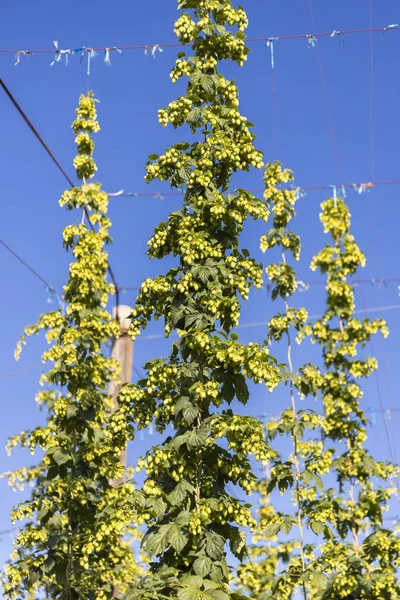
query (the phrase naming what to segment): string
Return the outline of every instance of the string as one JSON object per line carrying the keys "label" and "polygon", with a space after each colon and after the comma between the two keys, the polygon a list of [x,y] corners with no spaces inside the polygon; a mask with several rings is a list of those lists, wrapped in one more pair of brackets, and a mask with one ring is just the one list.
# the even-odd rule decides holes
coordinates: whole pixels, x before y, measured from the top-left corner
{"label": "string", "polygon": [[[387,181],[376,181],[365,183],[352,183],[342,184],[339,186],[333,186],[332,184],[318,185],[298,186],[294,189],[299,193],[310,191],[330,190],[334,187],[340,187],[342,193],[345,198],[345,189],[352,189],[356,191],[358,195],[362,194],[377,186],[381,186],[400,185],[400,180],[389,180]],[[180,191],[154,192],[126,192],[123,190],[113,193],[108,193],[109,198],[138,198],[142,197],[153,198],[162,200],[167,197],[181,196],[184,193]],[[259,189],[250,189],[249,192],[256,194],[261,194],[265,190]]]}
{"label": "string", "polygon": [[[321,32],[314,31],[313,35],[307,34],[298,34],[273,36],[274,40],[289,40],[304,39],[308,41],[311,38],[317,39],[325,37],[331,38],[333,34],[340,34],[340,37],[346,35],[370,33],[380,33],[384,34],[389,30],[394,32],[400,30],[400,24],[392,24],[384,27],[366,28],[357,28],[337,31],[337,30]],[[119,45],[112,48],[105,46],[93,47],[92,50],[99,52],[104,52],[108,49],[124,51],[127,50],[143,50],[155,48],[169,48],[186,47],[178,42],[171,43],[148,44],[136,45]],[[0,53],[23,54],[44,54],[49,53],[54,54],[54,48],[36,49],[30,49],[26,50],[5,48],[6,49],[0,49]],[[246,39],[246,43],[252,43],[267,42],[272,39],[269,35],[268,37],[251,37]],[[74,48],[61,49],[60,52],[67,53],[65,52],[74,53]]]}

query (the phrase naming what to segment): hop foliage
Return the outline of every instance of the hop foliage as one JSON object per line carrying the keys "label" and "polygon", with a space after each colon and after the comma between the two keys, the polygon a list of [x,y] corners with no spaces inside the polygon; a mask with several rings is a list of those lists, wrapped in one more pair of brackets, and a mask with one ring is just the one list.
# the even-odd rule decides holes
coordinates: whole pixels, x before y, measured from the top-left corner
{"label": "hop foliage", "polygon": [[[301,240],[286,227],[294,214],[295,192],[284,185],[293,180],[289,171],[282,171],[279,164],[267,165],[265,195],[274,218],[273,228],[260,240],[263,251],[280,245],[283,261],[266,269],[274,286],[273,297],[283,299],[286,311],[273,316],[269,324],[270,339],[278,342],[286,337],[288,344],[290,407],[268,423],[268,439],[272,447],[277,435],[290,437],[293,451],[289,457],[279,456],[272,460],[269,479],[259,485],[261,503],[254,541],[250,549],[251,562],[245,561],[238,569],[236,586],[258,600],[269,598],[290,599],[302,596],[306,599],[397,599],[400,590],[397,575],[400,558],[400,542],[393,533],[383,528],[383,514],[395,489],[390,480],[398,475],[397,467],[374,460],[365,446],[367,420],[360,404],[363,394],[358,380],[369,376],[378,366],[375,358],[359,358],[359,353],[376,333],[389,334],[384,320],[357,319],[354,315],[354,290],[349,280],[366,261],[350,232],[350,212],[342,198],[329,199],[321,205],[321,222],[332,241],[313,258],[311,267],[327,275],[326,309],[321,319],[308,324],[306,310],[289,307],[288,300],[296,287],[295,271],[286,262],[287,250],[297,259]],[[291,364],[291,330],[296,331],[299,343],[306,337],[321,346],[325,371],[311,364],[304,364],[295,373]],[[283,493],[291,493],[294,513],[285,513],[274,507],[270,494],[277,488]],[[302,398],[315,396],[321,403],[321,413],[309,409],[297,410],[294,393],[295,388]],[[281,534],[293,536],[288,542]],[[315,535],[321,539],[315,543]]]}
{"label": "hop foliage", "polygon": [[[248,494],[255,488],[256,480],[250,462],[251,456],[265,464],[275,455],[266,439],[262,423],[258,419],[234,414],[234,401],[246,404],[249,398],[248,379],[264,384],[272,392],[283,376],[282,369],[270,355],[266,344],[241,344],[232,329],[239,323],[241,298],[247,299],[251,286],[261,287],[263,280],[262,268],[238,242],[246,218],[268,220],[269,212],[265,203],[241,188],[234,193],[226,193],[232,172],[262,166],[262,153],[255,149],[251,124],[238,111],[238,90],[218,70],[218,62],[226,57],[242,65],[247,55],[241,30],[248,24],[243,9],[234,9],[230,1],[216,2],[208,1],[180,2],[181,8],[188,9],[177,21],[175,30],[181,42],[192,43],[193,57],[180,53],[171,75],[173,81],[188,77],[187,93],[159,112],[160,124],[177,127],[187,123],[195,136],[193,143],[179,142],[160,155],[150,155],[145,180],[162,179],[184,191],[183,207],[170,215],[168,221],[159,225],[149,243],[148,255],[153,259],[172,255],[179,258],[179,265],[158,277],[145,280],[137,297],[130,333],[134,340],[151,318],[163,319],[166,337],[175,329],[181,338],[173,344],[170,357],[149,361],[144,380],[121,390],[121,402],[130,404],[136,428],[143,428],[153,421],[161,434],[172,424],[174,431],[162,444],[149,450],[138,464],[146,473],[145,483],[137,498],[142,503],[143,519],[148,528],[143,540],[145,551],[154,558],[149,575],[129,593],[128,598],[168,597],[181,599],[194,598],[228,600],[231,595],[226,557],[227,546],[240,561],[246,552],[245,528],[252,530],[256,525],[249,505],[238,500],[226,490],[229,484],[238,486]],[[234,34],[227,26],[240,29]]]}
{"label": "hop foliage", "polygon": [[[119,379],[117,362],[103,354],[103,345],[119,334],[119,327],[105,308],[110,293],[114,291],[106,278],[108,259],[106,247],[110,240],[109,233],[110,222],[107,216],[108,197],[97,183],[84,183],[63,193],[60,204],[70,210],[86,211],[86,220],[66,227],[64,231],[64,247],[73,254],[68,281],[64,289],[65,308],[41,316],[37,324],[26,328],[25,334],[29,336],[44,330],[50,347],[43,355],[43,361],[53,363],[50,369],[42,378],[42,389],[37,396],[38,405],[48,414],[46,424],[11,438],[8,445],[9,450],[18,445],[31,451],[40,450],[44,456],[38,465],[9,474],[11,485],[23,486],[27,481],[34,486],[31,498],[15,507],[12,514],[12,521],[22,521],[23,525],[15,541],[15,549],[5,574],[4,595],[10,598],[36,598],[41,592],[52,598],[96,598],[100,600],[111,597],[114,585],[120,585],[122,591],[140,572],[132,551],[130,539],[137,537],[132,511],[127,517],[125,507],[134,492],[131,483],[114,489],[109,482],[123,475],[119,457],[131,433],[124,407],[113,413],[107,391],[108,383]],[[73,125],[78,151],[75,164],[79,178],[91,177],[96,168],[92,155],[94,148],[92,134],[98,130],[94,95],[81,96]],[[127,536],[121,541],[121,535],[126,532]]]}

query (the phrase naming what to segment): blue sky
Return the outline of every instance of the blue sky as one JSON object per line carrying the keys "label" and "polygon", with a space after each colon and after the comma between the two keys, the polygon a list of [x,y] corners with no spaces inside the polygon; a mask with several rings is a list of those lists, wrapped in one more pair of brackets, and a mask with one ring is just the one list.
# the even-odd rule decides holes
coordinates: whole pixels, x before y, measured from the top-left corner
{"label": "blue sky", "polygon": [[[241,111],[256,125],[257,147],[265,152],[266,161],[278,159],[295,172],[297,186],[371,182],[370,121],[370,34],[345,36],[343,46],[329,36],[318,41],[331,111],[341,175],[337,171],[316,50],[308,47],[306,40],[277,40],[274,44],[277,113],[273,111],[270,52],[263,42],[251,44],[251,54],[243,70],[225,64],[222,71],[235,79],[240,89]],[[169,190],[156,182],[147,188],[143,179],[146,156],[186,136],[186,131],[164,130],[157,122],[157,110],[179,95],[182,88],[172,85],[168,75],[175,59],[175,47],[156,54],[155,61],[139,49],[111,55],[112,67],[105,67],[102,53],[92,60],[90,85],[99,99],[100,133],[96,136],[98,177],[107,191],[154,192]],[[0,93],[2,144],[0,154],[2,168],[1,237],[31,263],[58,290],[66,280],[69,258],[62,249],[61,230],[73,217],[57,205],[66,184],[16,112],[4,93]],[[56,39],[61,49],[88,46],[151,45],[174,42],[173,23],[177,15],[175,0],[144,2],[94,0],[64,2],[3,0],[0,10],[1,49],[51,48]],[[41,339],[31,340],[18,365],[13,361],[13,348],[25,324],[34,322],[39,314],[49,309],[47,290],[16,259],[0,247],[2,282],[0,391],[3,409],[0,424],[0,472],[28,463],[30,458],[17,453],[10,460],[2,449],[9,435],[34,426],[41,420],[34,399],[41,371],[40,356],[45,344]],[[67,67],[62,63],[51,66],[52,54],[24,55],[15,67],[13,54],[0,54],[1,75],[67,171],[73,176],[72,162],[75,150],[70,127],[79,95],[87,88],[86,63],[81,65],[76,55]],[[145,277],[164,272],[170,263],[150,262],[145,255],[146,245],[154,227],[180,205],[180,197],[112,199],[110,210],[114,243],[109,253],[120,286],[138,287]],[[397,76],[400,32],[373,35],[374,72],[373,116],[375,139],[375,180],[399,180],[400,82]],[[348,198],[353,216],[353,231],[369,260],[361,278],[400,278],[398,260],[399,186],[383,186],[361,196],[349,190]],[[270,37],[313,32],[307,0],[241,0],[250,17],[249,37]],[[380,362],[380,373],[365,385],[365,405],[379,410],[380,406],[400,408],[397,397],[398,342],[400,333],[400,311],[385,311],[392,335],[383,345],[377,338],[373,350]],[[302,236],[303,248],[299,277],[307,282],[321,279],[307,268],[313,255],[326,243],[318,217],[320,202],[327,197],[326,191],[313,191],[300,200],[293,228]],[[369,28],[369,2],[359,0],[330,2],[312,0],[317,31]],[[378,459],[390,459],[386,428],[391,439],[399,424],[399,412],[390,420],[377,413],[368,441]],[[357,309],[400,304],[396,283],[383,288],[370,284],[357,289]],[[252,414],[276,414],[289,401],[284,388],[270,396],[265,389],[256,388],[247,411]],[[242,314],[242,323],[263,322],[282,307],[273,305],[266,292],[253,293]],[[138,369],[151,357],[168,354],[167,341],[141,339],[135,346],[135,364]],[[400,8],[395,0],[374,0],[374,27],[400,22]],[[324,296],[323,286],[313,286],[294,301],[306,307],[312,315],[322,312]],[[0,498],[0,530],[9,528],[9,508],[18,498],[2,479]],[[262,260],[257,243],[266,226],[249,222],[242,243]],[[234,177],[234,184],[251,189],[262,188],[262,173],[255,171]],[[266,327],[242,329],[242,341],[262,341],[266,334]],[[148,435],[134,443],[129,453],[133,459],[153,442]],[[0,543],[0,563],[8,556],[12,536],[4,535]],[[295,351],[295,360],[301,365],[307,346]],[[121,302],[133,304],[135,292],[126,292]],[[155,323],[147,333],[159,334],[161,327]],[[318,357],[316,349],[310,350],[306,360]],[[26,373],[2,377],[23,368]],[[283,356],[284,348],[277,348],[274,353]],[[397,515],[397,503],[390,514]]]}

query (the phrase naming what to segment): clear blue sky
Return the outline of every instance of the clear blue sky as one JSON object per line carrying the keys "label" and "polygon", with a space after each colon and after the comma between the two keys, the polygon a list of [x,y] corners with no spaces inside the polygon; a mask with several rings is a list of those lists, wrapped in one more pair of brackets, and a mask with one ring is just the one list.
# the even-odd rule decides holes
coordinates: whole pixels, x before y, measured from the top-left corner
{"label": "clear blue sky", "polygon": [[[272,106],[270,53],[263,43],[252,44],[249,60],[241,71],[227,64],[224,72],[235,77],[240,89],[241,110],[256,126],[257,142],[268,160],[280,159],[295,172],[297,185],[370,182],[371,178],[370,127],[370,43],[368,34],[346,36],[344,46],[328,36],[319,42],[341,168],[341,180],[337,175],[316,51],[308,48],[305,40],[275,41],[275,50],[278,150]],[[168,190],[156,183],[147,189],[143,179],[146,156],[185,136],[187,132],[162,129],[157,120],[157,110],[180,94],[180,88],[171,84],[168,75],[175,59],[176,49],[166,49],[154,60],[139,50],[111,54],[112,67],[106,67],[100,54],[92,61],[91,86],[100,100],[99,113],[102,130],[97,136],[98,177],[108,192],[124,189],[131,192]],[[59,289],[66,280],[68,260],[61,243],[61,230],[73,217],[57,205],[66,183],[15,111],[2,91],[0,97],[2,143],[0,151],[2,189],[0,235]],[[64,2],[3,0],[0,10],[0,48],[50,48],[56,39],[61,47],[136,45],[174,42],[173,22],[177,14],[175,0],[145,2],[93,0]],[[2,414],[0,422],[0,468],[2,472],[31,460],[17,452],[10,460],[2,450],[9,435],[34,426],[41,420],[34,401],[41,369],[40,358],[44,340],[31,340],[18,365],[13,362],[13,348],[24,326],[49,308],[45,287],[0,246],[2,289],[0,312],[2,337],[0,376],[19,369],[31,369],[24,374],[0,379]],[[0,54],[1,75],[68,172],[73,175],[74,143],[70,127],[79,95],[87,88],[86,66],[75,56],[67,67],[62,63],[50,66],[52,55],[37,54],[14,65],[13,54]],[[180,198],[113,199],[110,211],[115,242],[109,253],[120,286],[139,286],[144,277],[164,272],[169,263],[151,262],[145,256],[146,242],[156,224],[179,206]],[[376,180],[399,179],[400,99],[399,60],[400,32],[388,32],[383,41],[380,33],[373,36],[375,73],[374,113]],[[378,278],[376,256],[379,252],[380,276],[388,278],[400,277],[398,262],[399,186],[376,188],[375,195],[377,219],[375,236],[372,194],[347,193],[353,216],[353,230],[368,259],[362,278]],[[250,17],[249,37],[267,37],[312,32],[307,0],[241,0]],[[374,341],[374,351],[380,362],[378,381],[383,405],[400,408],[397,396],[398,347],[400,334],[400,310],[385,313],[392,334],[383,347],[380,340]],[[323,192],[311,192],[298,203],[298,216],[293,227],[301,234],[304,247],[299,275],[304,280],[320,279],[307,268],[311,258],[325,242],[318,218],[319,204],[327,195]],[[317,31],[369,27],[369,2],[362,0],[313,1]],[[255,389],[247,412],[276,414],[289,401],[284,388],[270,396],[263,388]],[[242,323],[265,321],[278,309],[264,292],[254,293],[242,313]],[[400,21],[400,11],[397,0],[374,0],[374,25],[380,28]],[[135,346],[135,364],[139,370],[148,358],[168,353],[168,342],[142,339]],[[378,414],[368,439],[378,458],[390,458],[383,417]],[[298,305],[304,304],[311,314],[318,314],[323,306],[323,286],[315,286],[295,299]],[[0,481],[0,530],[9,528],[8,510],[19,497]],[[242,240],[259,258],[258,240],[265,227],[250,223]],[[235,184],[252,189],[262,188],[262,172],[235,176]],[[375,377],[365,385],[365,406],[380,408]],[[381,305],[400,304],[396,283],[381,290]],[[365,307],[378,306],[378,286],[363,286]],[[262,341],[266,328],[243,329],[240,339]],[[131,458],[146,449],[153,440],[148,435],[131,448]],[[12,540],[6,534],[0,542],[0,563],[8,556]],[[399,412],[386,422],[390,437],[399,426]],[[306,347],[296,353],[297,364],[304,360]],[[134,301],[133,291],[121,298],[128,304]],[[357,308],[363,308],[363,297],[357,290]],[[158,333],[161,327],[155,323],[147,333]]]}

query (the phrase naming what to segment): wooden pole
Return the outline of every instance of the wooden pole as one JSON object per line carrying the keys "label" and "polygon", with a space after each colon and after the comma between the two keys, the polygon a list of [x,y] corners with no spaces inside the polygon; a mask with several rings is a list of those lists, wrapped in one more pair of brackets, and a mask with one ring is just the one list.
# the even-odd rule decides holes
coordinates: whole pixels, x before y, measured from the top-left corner
{"label": "wooden pole", "polygon": [[[128,334],[130,322],[129,315],[131,311],[131,307],[124,305],[113,308],[113,317],[118,320],[120,325],[120,334],[119,338],[112,341],[112,358],[118,361],[120,368],[120,373],[121,385],[117,385],[113,382],[110,382],[109,391],[113,404],[113,411],[118,410],[118,395],[122,384],[130,383],[133,364],[133,343]],[[110,481],[111,487],[117,487],[123,484],[125,479],[125,472],[127,464],[127,446],[122,451],[120,457],[120,462],[124,469],[124,473],[120,479]],[[113,585],[113,598],[120,598],[120,589],[118,584]]]}
{"label": "wooden pole", "polygon": [[[133,343],[128,334],[129,327],[131,322],[129,315],[132,309],[129,306],[123,305],[114,308],[113,315],[119,322],[120,326],[120,337],[113,340],[112,352],[111,357],[118,361],[120,368],[120,374],[121,384],[131,383],[131,376],[133,365]],[[111,381],[109,390],[113,403],[113,411],[118,410],[118,394],[122,385],[117,385]],[[127,447],[121,452],[120,461],[125,471],[127,464]],[[114,487],[116,487],[124,482],[124,476],[119,479],[111,481],[110,484]]]}

